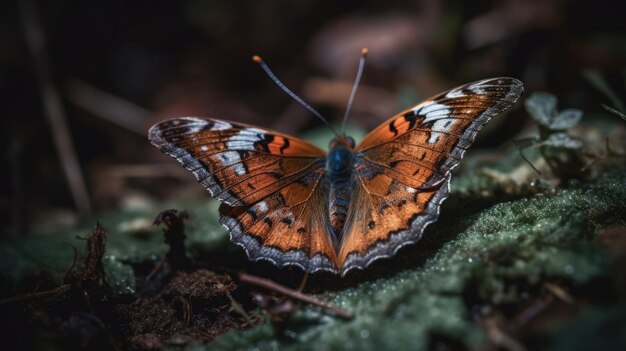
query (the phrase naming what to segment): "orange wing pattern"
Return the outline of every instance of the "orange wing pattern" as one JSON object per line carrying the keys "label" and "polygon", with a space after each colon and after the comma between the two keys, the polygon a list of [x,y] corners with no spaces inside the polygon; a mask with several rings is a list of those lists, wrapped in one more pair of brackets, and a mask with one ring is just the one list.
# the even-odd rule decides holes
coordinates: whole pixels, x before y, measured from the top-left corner
{"label": "orange wing pattern", "polygon": [[376,259],[392,256],[401,247],[419,240],[426,225],[437,219],[441,202],[448,196],[450,170],[458,164],[467,148],[472,144],[479,129],[491,118],[512,106],[523,92],[522,82],[511,78],[494,78],[464,85],[433,97],[395,116],[368,134],[356,148],[355,172],[357,185],[349,207],[353,210],[349,213],[342,243],[337,258],[343,274],[354,268],[364,268]]}
{"label": "orange wing pattern", "polygon": [[[337,160],[328,156],[330,164],[341,166],[347,156],[349,175],[344,179],[329,171],[325,152],[307,142],[276,132],[231,122],[194,118],[178,118],[165,121],[152,127],[149,133],[151,142],[191,171],[213,196],[222,202],[219,221],[229,229],[232,240],[244,248],[249,258],[268,260],[279,266],[296,265],[308,272],[324,270],[344,275],[350,270],[364,268],[377,259],[394,255],[400,247],[418,241],[425,227],[437,219],[441,202],[448,196],[450,172],[458,163],[480,129],[488,120],[512,106],[523,92],[522,82],[511,78],[494,78],[464,85],[428,99],[388,120],[365,137],[352,153],[352,148]],[[329,209],[346,220],[334,230],[330,224]],[[331,186],[341,186],[345,194],[339,197],[330,197]],[[338,179],[347,183],[336,183]]]}
{"label": "orange wing pattern", "polygon": [[220,209],[221,223],[228,227],[232,240],[243,247],[252,260],[266,259],[280,266],[291,264],[299,266],[308,271],[325,270],[336,272],[334,245],[327,234],[323,209],[326,204],[323,191],[319,190],[324,171],[324,151],[302,140],[276,132],[237,123],[215,120],[186,117],[167,120],[152,127],[149,132],[149,140],[165,153],[177,159],[184,167],[193,172],[199,182],[208,189],[211,195],[223,203]]}

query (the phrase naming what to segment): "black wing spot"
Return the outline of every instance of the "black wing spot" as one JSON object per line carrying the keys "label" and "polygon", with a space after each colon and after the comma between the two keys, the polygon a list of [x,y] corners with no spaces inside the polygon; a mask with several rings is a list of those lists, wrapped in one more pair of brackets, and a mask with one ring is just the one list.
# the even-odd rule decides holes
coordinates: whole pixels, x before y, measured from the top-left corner
{"label": "black wing spot", "polygon": [[417,120],[418,115],[416,112],[410,111],[404,115],[405,121],[409,122],[409,125],[408,130],[411,130],[414,126]]}
{"label": "black wing spot", "polygon": [[370,221],[368,224],[369,229],[373,229],[375,227],[376,223],[375,221]]}
{"label": "black wing spot", "polygon": [[471,89],[470,91],[469,87],[466,87],[461,90],[461,94],[462,94],[466,96],[474,95],[475,94]]}
{"label": "black wing spot", "polygon": [[249,157],[249,151],[247,150],[239,150],[237,151],[241,160],[243,160]]}
{"label": "black wing spot", "polygon": [[278,193],[275,193],[275,195],[279,202],[284,205],[286,204],[284,197],[280,192],[276,192]]}
{"label": "black wing spot", "polygon": [[398,135],[398,131],[395,126],[394,124],[395,122],[395,120],[393,121],[389,124],[389,129],[394,135],[394,137]]}
{"label": "black wing spot", "polygon": [[281,222],[287,224],[289,226],[294,222],[289,218],[286,217],[281,219]]}
{"label": "black wing spot", "polygon": [[271,219],[266,217],[267,218],[263,218],[265,219],[263,220],[265,224],[266,224],[270,227],[272,227],[273,223]]}
{"label": "black wing spot", "polygon": [[306,229],[303,227],[301,227],[297,229],[297,232],[300,234],[302,234],[306,232]]}
{"label": "black wing spot", "polygon": [[391,168],[395,168],[401,161],[402,163],[402,160],[395,160],[391,162],[390,161],[389,165]]}
{"label": "black wing spot", "polygon": [[257,214],[255,209],[253,208],[249,208],[245,211],[254,219],[252,220],[256,220],[257,218]]}
{"label": "black wing spot", "polygon": [[285,149],[286,150],[289,147],[290,143],[289,139],[287,138],[283,138],[284,142],[284,143],[279,149],[280,153],[283,154]]}
{"label": "black wing spot", "polygon": [[399,207],[397,208],[400,208],[408,202],[406,201],[408,200],[404,199],[400,201],[397,206]]}
{"label": "black wing spot", "polygon": [[200,127],[200,131],[205,131],[209,130],[209,131],[217,124],[216,122],[208,121],[201,129]]}
{"label": "black wing spot", "polygon": [[273,135],[269,134],[257,134],[257,135],[260,140],[254,143],[254,146],[257,150],[269,153],[270,152],[269,148],[269,144],[273,141],[275,137]]}

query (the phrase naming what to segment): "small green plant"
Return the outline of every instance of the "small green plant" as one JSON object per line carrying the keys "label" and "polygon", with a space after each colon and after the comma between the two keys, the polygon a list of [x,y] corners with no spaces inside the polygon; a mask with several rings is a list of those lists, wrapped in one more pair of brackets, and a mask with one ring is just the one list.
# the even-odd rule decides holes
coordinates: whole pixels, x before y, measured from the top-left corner
{"label": "small green plant", "polygon": [[539,129],[539,136],[519,139],[514,141],[522,157],[537,173],[542,174],[524,155],[523,150],[531,148],[538,148],[541,155],[545,160],[553,174],[563,180],[574,178],[587,178],[589,174],[587,164],[583,158],[583,144],[582,140],[572,137],[567,133],[568,129],[575,127],[580,121],[583,115],[583,111],[576,109],[566,109],[561,111],[557,111],[557,98],[552,94],[545,92],[536,92],[524,101],[524,105],[527,111],[536,123]]}

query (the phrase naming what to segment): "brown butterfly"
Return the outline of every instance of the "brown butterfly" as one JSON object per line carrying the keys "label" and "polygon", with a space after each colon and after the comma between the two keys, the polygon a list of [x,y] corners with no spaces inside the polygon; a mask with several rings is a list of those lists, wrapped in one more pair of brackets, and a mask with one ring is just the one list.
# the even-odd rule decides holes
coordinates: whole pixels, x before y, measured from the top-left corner
{"label": "brown butterfly", "polygon": [[[480,128],[492,118],[515,104],[523,91],[522,82],[512,78],[491,78],[463,85],[425,100],[391,118],[372,131],[357,146],[352,138],[341,132],[331,141],[327,152],[301,139],[268,129],[228,121],[189,117],[173,118],[154,125],[149,132],[149,140],[165,153],[175,158],[196,176],[197,180],[220,202],[220,222],[228,228],[232,241],[244,248],[250,260],[267,260],[278,266],[296,265],[307,272],[327,271],[344,275],[352,269],[363,269],[377,259],[393,256],[401,247],[418,241],[427,225],[437,220],[442,202],[449,194],[450,171],[458,164]],[[357,78],[362,71],[362,59]]]}

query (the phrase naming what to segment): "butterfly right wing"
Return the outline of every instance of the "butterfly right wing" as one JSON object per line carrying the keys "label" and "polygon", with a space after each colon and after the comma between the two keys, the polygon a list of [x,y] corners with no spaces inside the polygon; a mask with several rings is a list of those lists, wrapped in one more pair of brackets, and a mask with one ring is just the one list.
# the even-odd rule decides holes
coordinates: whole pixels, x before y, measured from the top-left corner
{"label": "butterfly right wing", "polygon": [[319,190],[324,174],[325,152],[317,147],[302,140],[277,132],[232,122],[216,120],[186,117],[167,120],[152,127],[149,132],[149,140],[165,153],[177,159],[184,167],[193,172],[199,182],[222,204],[220,208],[220,222],[229,229],[232,241],[243,247],[251,260],[268,260],[279,266],[296,265],[310,272],[320,270],[337,271],[333,244],[326,230],[324,192]]}
{"label": "butterfly right wing", "polygon": [[391,118],[368,134],[356,148],[355,175],[357,179],[350,206],[353,210],[347,218],[346,233],[337,258],[343,273],[355,268],[363,268],[379,258],[392,256],[400,247],[418,241],[426,225],[435,221],[439,214],[439,206],[448,195],[450,172],[460,161],[466,150],[473,142],[480,128],[492,118],[513,106],[523,92],[523,84],[517,79],[502,77],[483,80],[467,84],[431,97]]}

